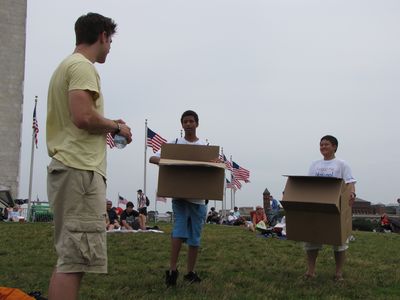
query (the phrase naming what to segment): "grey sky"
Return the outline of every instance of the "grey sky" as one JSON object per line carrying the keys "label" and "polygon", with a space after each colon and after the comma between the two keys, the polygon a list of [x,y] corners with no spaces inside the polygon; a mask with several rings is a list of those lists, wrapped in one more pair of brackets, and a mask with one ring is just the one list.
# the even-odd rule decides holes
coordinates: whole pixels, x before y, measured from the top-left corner
{"label": "grey sky", "polygon": [[[108,197],[115,202],[118,193],[133,200],[138,188],[143,188],[144,120],[148,118],[148,126],[168,140],[180,136],[180,114],[189,108],[197,111],[200,118],[198,135],[223,148],[228,158],[231,154],[235,162],[251,171],[251,182],[236,193],[236,205],[241,206],[254,206],[262,203],[262,193],[266,186],[279,200],[285,184],[284,174],[306,174],[312,161],[320,158],[319,139],[326,134],[335,135],[339,141],[337,156],[347,161],[358,181],[356,187],[358,196],[374,203],[393,203],[400,197],[398,170],[400,166],[398,122],[400,87],[400,2],[371,0],[299,1],[238,0],[164,1],[121,1],[61,1],[37,0],[28,2],[24,115],[19,197],[28,197],[31,127],[34,96],[38,94],[39,148],[35,153],[33,196],[46,199],[46,166],[49,161],[45,145],[46,98],[49,79],[57,64],[74,49],[73,23],[81,15],[91,11],[103,14],[114,19],[118,26],[107,61],[104,65],[95,64],[101,76],[107,117],[124,119],[133,129],[134,141],[125,150],[108,150]],[[147,164],[147,194],[154,200],[157,179],[157,167]],[[159,204],[159,210],[164,211],[170,208],[169,204]]]}

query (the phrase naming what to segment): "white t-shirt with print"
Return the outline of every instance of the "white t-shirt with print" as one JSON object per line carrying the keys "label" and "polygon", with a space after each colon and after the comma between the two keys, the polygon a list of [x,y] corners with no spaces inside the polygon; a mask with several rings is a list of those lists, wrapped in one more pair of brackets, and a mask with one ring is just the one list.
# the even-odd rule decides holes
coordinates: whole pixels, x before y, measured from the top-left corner
{"label": "white t-shirt with print", "polygon": [[356,179],[352,175],[351,169],[346,162],[340,159],[335,158],[331,160],[318,160],[312,163],[310,167],[308,175],[310,176],[333,177],[340,178],[344,179],[345,183],[355,183]]}

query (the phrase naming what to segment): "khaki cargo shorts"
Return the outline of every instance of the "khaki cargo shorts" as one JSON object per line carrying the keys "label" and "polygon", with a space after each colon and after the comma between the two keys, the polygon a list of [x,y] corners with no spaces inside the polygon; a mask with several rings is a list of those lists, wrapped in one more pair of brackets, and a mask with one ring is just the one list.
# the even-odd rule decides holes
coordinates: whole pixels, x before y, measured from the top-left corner
{"label": "khaki cargo shorts", "polygon": [[88,272],[95,273],[107,273],[107,263],[106,226],[105,218],[106,214],[105,202],[106,196],[106,185],[104,177],[93,171],[88,171],[71,168],[54,159],[53,158],[48,167],[48,197],[54,216],[54,223],[55,229],[54,242],[58,258],[56,267],[58,272],[63,273]]}

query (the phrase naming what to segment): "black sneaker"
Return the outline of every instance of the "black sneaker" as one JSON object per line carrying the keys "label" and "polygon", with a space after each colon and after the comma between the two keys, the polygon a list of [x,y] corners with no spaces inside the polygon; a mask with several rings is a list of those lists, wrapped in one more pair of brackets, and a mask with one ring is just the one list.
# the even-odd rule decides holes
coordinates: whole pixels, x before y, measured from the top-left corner
{"label": "black sneaker", "polygon": [[166,278],[165,282],[167,286],[168,287],[172,286],[176,286],[176,284],[179,272],[178,271],[178,270],[173,271],[171,270],[167,270],[166,273]]}
{"label": "black sneaker", "polygon": [[34,292],[30,292],[28,295],[33,297],[34,299],[39,300],[46,300],[48,299],[44,297],[40,294],[42,293],[38,291],[32,291]]}
{"label": "black sneaker", "polygon": [[184,280],[191,284],[194,283],[200,283],[201,281],[202,280],[198,277],[197,273],[193,272],[190,272],[184,276]]}

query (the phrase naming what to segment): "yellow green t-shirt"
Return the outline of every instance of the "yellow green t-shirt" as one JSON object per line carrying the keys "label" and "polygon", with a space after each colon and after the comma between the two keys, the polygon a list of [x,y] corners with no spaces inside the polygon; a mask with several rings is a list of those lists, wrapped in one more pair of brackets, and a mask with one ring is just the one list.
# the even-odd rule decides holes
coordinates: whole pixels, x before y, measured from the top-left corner
{"label": "yellow green t-shirt", "polygon": [[104,110],[103,101],[100,85],[100,78],[92,62],[85,58],[82,54],[74,53],[61,62],[52,77],[49,85],[47,111],[46,136],[48,152],[49,156],[61,162],[67,166],[83,170],[91,170],[97,172],[106,177],[106,139],[105,135],[99,134],[92,134],[84,130],[77,128],[73,123],[70,116],[68,94],[72,90],[85,90],[92,91],[94,104],[96,111],[102,115]]}

